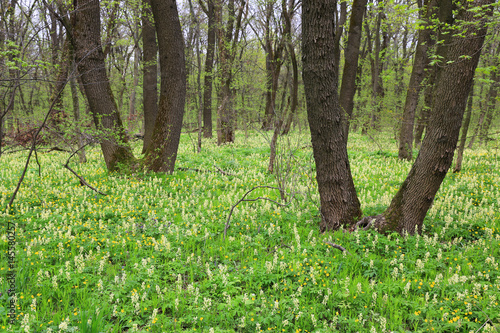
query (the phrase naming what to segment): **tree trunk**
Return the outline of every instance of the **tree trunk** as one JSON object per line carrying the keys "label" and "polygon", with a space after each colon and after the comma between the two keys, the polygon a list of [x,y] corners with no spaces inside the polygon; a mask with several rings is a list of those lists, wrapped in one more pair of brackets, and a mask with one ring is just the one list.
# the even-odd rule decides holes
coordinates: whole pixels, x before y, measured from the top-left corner
{"label": "tree trunk", "polygon": [[345,117],[340,107],[337,92],[337,76],[334,55],[330,50],[334,50],[334,23],[330,16],[336,5],[336,1],[328,0],[304,0],[302,10],[302,34],[303,76],[307,106],[307,111],[316,168],[318,188],[320,196],[321,208],[321,216],[320,231],[335,230],[343,225],[350,226],[361,216],[360,204],[357,197],[350,169],[344,132]]}
{"label": "tree trunk", "polygon": [[144,124],[144,137],[142,153],[145,153],[150,144],[158,112],[157,79],[157,59],[158,49],[156,39],[156,34],[154,21],[151,9],[151,0],[144,0],[142,18],[143,57],[143,102]]}
{"label": "tree trunk", "polygon": [[236,15],[235,0],[229,0],[228,7],[228,20],[224,26],[222,15],[223,8],[221,0],[216,0],[214,5],[215,17],[215,21],[218,27],[217,32],[219,55],[219,63],[220,89],[218,99],[218,114],[217,129],[218,145],[226,143],[234,142],[235,138],[236,114],[233,108],[234,98],[232,88],[233,75],[232,70],[236,46],[237,46],[243,11],[246,2],[242,1]]}
{"label": "tree trunk", "polygon": [[282,136],[288,134],[290,130],[294,115],[295,115],[298,103],[298,66],[296,57],[295,48],[292,42],[291,26],[291,22],[293,11],[294,1],[289,1],[289,8],[287,8],[286,0],[282,0],[282,8],[284,15],[285,24],[284,35],[286,47],[290,56],[292,67],[292,84],[290,90],[291,103],[290,110],[283,126]]}
{"label": "tree trunk", "polygon": [[67,116],[64,110],[63,97],[61,90],[65,87],[68,80],[68,75],[70,66],[72,62],[72,58],[70,55],[69,45],[69,41],[67,38],[64,42],[61,56],[61,60],[59,64],[59,70],[55,82],[52,87],[52,94],[50,98],[49,104],[53,104],[53,108],[49,116],[48,123],[54,131],[59,132],[63,130],[64,122]]}
{"label": "tree trunk", "polygon": [[207,47],[205,62],[204,91],[203,89],[203,136],[206,138],[212,138],[212,99],[213,77],[213,70],[216,36],[216,27],[214,7],[214,0],[208,0],[207,3],[206,14],[208,18],[208,24]]}
{"label": "tree trunk", "polygon": [[[454,36],[443,51],[443,62],[447,65],[440,67],[434,91],[433,108],[425,136],[419,154],[408,175],[386,211],[376,218],[375,227],[382,232],[391,230],[395,232],[412,234],[416,232],[421,232],[424,218],[433,201],[436,194],[451,165],[462,122],[463,115],[484,40],[487,30],[485,16],[492,13],[486,8],[488,14],[484,14],[484,8],[482,16],[472,12],[463,10],[457,16],[457,20],[465,22],[464,37]],[[478,0],[470,5],[482,6],[491,4],[493,0]],[[449,5],[451,14],[451,0],[443,6]]]}
{"label": "tree trunk", "polygon": [[72,99],[72,103],[75,122],[76,128],[76,133],[78,144],[78,154],[80,163],[86,163],[85,142],[81,129],[82,126],[80,116],[80,108],[78,95],[77,84],[75,76],[77,75],[77,68],[76,64],[73,60],[73,54],[71,58],[72,60],[72,74],[70,78],[70,84]]}
{"label": "tree trunk", "polygon": [[[413,135],[415,115],[415,111],[417,107],[421,88],[421,84],[425,75],[425,69],[429,62],[428,50],[432,45],[432,29],[425,27],[419,30],[417,47],[416,48],[413,67],[407,92],[399,136],[399,151],[398,155],[400,159],[411,160],[413,151]],[[432,18],[436,4],[434,0],[424,0],[423,8],[420,8],[421,16],[425,16],[425,25],[427,26]]]}
{"label": "tree trunk", "polygon": [[133,77],[133,82],[132,87],[130,87],[129,103],[128,122],[128,131],[131,135],[137,122],[136,107],[136,91],[139,81],[139,66],[140,54],[141,54],[138,43],[139,41],[139,31],[140,25],[137,19],[133,35],[133,39],[135,44],[134,49]]}
{"label": "tree trunk", "polygon": [[498,91],[500,84],[500,76],[498,72],[500,65],[500,42],[496,51],[493,56],[496,58],[493,63],[490,80],[491,84],[486,99],[487,106],[485,116],[482,125],[479,129],[479,136],[480,144],[487,144],[488,134],[490,127],[496,112],[496,107],[497,101]]}
{"label": "tree trunk", "polygon": [[479,81],[480,83],[480,90],[478,96],[480,97],[479,100],[478,106],[479,112],[479,117],[478,122],[474,129],[473,135],[472,135],[468,145],[467,147],[468,149],[472,149],[476,138],[477,138],[480,127],[481,127],[484,120],[485,114],[485,109],[483,106],[483,98],[482,100],[484,85],[485,87],[484,81]]}
{"label": "tree trunk", "polygon": [[[379,0],[377,15],[376,27],[374,39],[374,49],[371,53],[372,89],[372,108],[370,120],[370,127],[374,129],[378,130],[380,126],[380,117],[383,106],[383,103],[385,95],[385,91],[383,85],[382,75],[387,47],[389,39],[386,26],[385,25],[386,17],[384,13],[385,4],[384,4],[383,0]],[[382,42],[380,39],[382,34]]]}
{"label": "tree trunk", "polygon": [[101,28],[99,0],[74,0],[75,9],[71,17],[74,48],[78,68],[95,124],[101,138],[101,146],[108,171],[116,171],[121,164],[127,165],[135,160],[126,136],[106,72],[100,34]]}
{"label": "tree trunk", "polygon": [[457,157],[455,166],[453,172],[456,173],[461,171],[464,150],[471,118],[473,102],[474,92],[474,83],[473,81],[470,91],[468,100],[467,109],[465,116],[464,122],[462,126],[460,142],[459,146],[457,150]]}
{"label": "tree trunk", "polygon": [[354,105],[354,98],[356,91],[356,78],[358,70],[358,61],[359,57],[361,40],[363,19],[366,8],[367,0],[353,0],[352,9],[349,26],[347,45],[345,51],[345,60],[339,98],[340,105],[347,119],[344,132],[347,141],[348,136],[350,119],[351,121]]}
{"label": "tree trunk", "polygon": [[180,139],[186,94],[186,74],[184,48],[184,42],[177,7],[176,0],[151,0],[152,8],[158,40],[161,77],[160,97],[157,117],[152,137],[152,141],[146,152],[145,164],[150,171],[173,173]]}

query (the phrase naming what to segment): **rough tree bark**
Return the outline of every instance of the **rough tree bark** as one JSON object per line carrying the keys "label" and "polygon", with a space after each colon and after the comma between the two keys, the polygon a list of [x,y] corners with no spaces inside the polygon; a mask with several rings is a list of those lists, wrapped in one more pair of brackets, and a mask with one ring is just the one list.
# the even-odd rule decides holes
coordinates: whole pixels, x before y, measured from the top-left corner
{"label": "rough tree bark", "polygon": [[408,87],[399,136],[399,151],[398,155],[400,159],[411,160],[413,151],[413,135],[415,116],[415,111],[417,107],[421,88],[421,84],[425,76],[425,69],[429,62],[428,50],[433,44],[432,40],[433,31],[428,26],[435,10],[436,0],[424,0],[422,5],[422,1],[418,1],[420,9],[420,16],[424,18],[425,26],[419,30],[418,39],[410,81]]}
{"label": "rough tree bark", "polygon": [[151,0],[152,8],[158,41],[161,78],[160,97],[157,117],[152,137],[152,141],[146,152],[145,159],[145,164],[150,171],[172,173],[174,169],[180,137],[184,112],[186,92],[186,74],[184,48],[184,42],[177,7],[176,0]]}
{"label": "rough tree bark", "polygon": [[350,169],[344,132],[345,117],[339,105],[337,91],[337,74],[335,70],[335,61],[333,51],[335,26],[330,16],[336,5],[336,0],[304,0],[302,10],[302,34],[303,76],[311,138],[316,166],[317,180],[321,206],[321,216],[320,231],[335,230],[343,225],[350,226],[361,216],[361,211]]}
{"label": "rough tree bark", "polygon": [[142,25],[143,53],[143,102],[144,124],[144,137],[142,153],[144,154],[150,144],[158,111],[157,80],[157,57],[158,51],[154,21],[151,9],[151,0],[143,0]]}
{"label": "rough tree bark", "polygon": [[135,160],[132,151],[128,142],[106,72],[100,33],[101,27],[99,0],[75,0],[71,20],[72,29],[69,33],[73,33],[72,40],[75,51],[75,56],[81,78],[96,127],[100,133],[102,150],[108,170],[113,171],[117,170],[120,164],[128,165]]}
{"label": "rough tree bark", "polygon": [[353,113],[354,103],[354,98],[356,91],[356,78],[358,70],[358,61],[359,57],[361,40],[363,19],[366,8],[367,0],[353,0],[352,9],[349,26],[347,45],[345,51],[345,60],[341,85],[340,89],[339,100],[340,105],[346,117],[345,130],[344,130],[346,141],[348,137],[349,123]]}
{"label": "rough tree bark", "polygon": [[[457,143],[464,111],[486,33],[486,16],[491,15],[491,9],[483,9],[480,14],[461,9],[455,17],[457,21],[466,23],[461,28],[465,37],[453,36],[449,43],[443,44],[443,63],[438,72],[433,98],[433,108],[425,136],[419,154],[408,175],[386,211],[376,218],[374,225],[380,232],[393,231],[411,234],[422,231],[423,221],[446,174],[451,165],[455,148]],[[490,5],[494,0],[476,0],[463,4],[467,8]],[[448,0],[441,9],[448,6],[451,14],[452,1]]]}

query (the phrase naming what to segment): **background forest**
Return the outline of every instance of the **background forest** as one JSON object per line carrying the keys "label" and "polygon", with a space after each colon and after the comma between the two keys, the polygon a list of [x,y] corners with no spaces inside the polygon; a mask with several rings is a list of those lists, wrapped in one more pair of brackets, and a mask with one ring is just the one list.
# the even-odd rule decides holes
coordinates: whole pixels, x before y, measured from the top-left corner
{"label": "background forest", "polygon": [[495,0],[460,1],[202,0],[130,0],[124,1],[0,0],[0,217],[6,226],[0,248],[10,260],[0,265],[0,330],[11,332],[166,332],[178,331],[383,332],[499,332],[500,252],[498,100],[500,56],[499,13]]}

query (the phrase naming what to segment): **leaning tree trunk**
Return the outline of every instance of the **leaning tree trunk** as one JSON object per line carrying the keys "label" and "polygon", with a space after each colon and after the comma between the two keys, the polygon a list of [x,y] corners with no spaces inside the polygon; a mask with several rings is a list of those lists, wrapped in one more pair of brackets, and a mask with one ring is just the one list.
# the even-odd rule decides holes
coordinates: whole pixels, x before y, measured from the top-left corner
{"label": "leaning tree trunk", "polygon": [[155,23],[159,49],[161,78],[160,97],[157,117],[152,137],[152,141],[146,152],[145,164],[150,171],[173,173],[180,139],[186,94],[186,74],[184,48],[184,42],[177,7],[176,0],[151,0],[153,14]]}
{"label": "leaning tree trunk", "polygon": [[356,91],[356,78],[358,70],[358,61],[359,57],[361,40],[363,19],[366,8],[367,0],[354,0],[352,6],[352,11],[349,24],[348,39],[345,51],[345,60],[339,98],[340,105],[347,119],[344,130],[346,139],[347,140],[349,128],[349,123],[352,116],[354,105],[354,98]]}
{"label": "leaning tree trunk", "polygon": [[413,67],[407,92],[402,121],[399,136],[399,152],[398,156],[400,159],[411,160],[413,152],[413,134],[415,117],[415,113],[417,106],[421,89],[421,84],[425,76],[425,69],[429,62],[428,50],[432,45],[432,29],[427,26],[432,17],[436,3],[432,0],[424,0],[423,7],[419,9],[422,11],[422,16],[425,16],[426,24],[424,28],[419,30],[417,47],[416,48]]}
{"label": "leaning tree trunk", "polygon": [[157,81],[157,58],[158,50],[156,40],[156,35],[154,22],[151,9],[151,0],[143,0],[142,27],[143,51],[143,102],[144,124],[144,137],[142,153],[145,153],[151,142],[152,135],[154,128],[158,110]]}
{"label": "leaning tree trunk", "polygon": [[113,171],[118,169],[120,164],[125,165],[129,164],[135,160],[126,136],[106,72],[100,33],[101,27],[99,0],[75,0],[73,13],[71,19],[75,56],[82,82],[99,136],[101,140],[101,147],[108,170]]}
{"label": "leaning tree trunk", "polygon": [[316,166],[317,180],[321,206],[321,216],[320,231],[335,230],[343,225],[350,226],[355,220],[361,216],[360,204],[356,193],[350,169],[344,132],[345,117],[339,105],[337,93],[337,76],[334,55],[331,51],[334,47],[334,23],[329,16],[333,11],[337,1],[325,0],[304,0],[302,10],[302,30],[303,76],[311,138]]}
{"label": "leaning tree trunk", "polygon": [[[457,143],[464,111],[486,33],[485,14],[479,15],[470,11],[462,11],[458,17],[465,25],[464,37],[455,36],[447,46],[443,60],[446,65],[440,68],[437,78],[433,101],[433,108],[425,136],[419,154],[408,175],[386,211],[376,219],[375,226],[379,231],[395,231],[401,234],[406,232],[410,234],[422,231],[423,221],[446,174],[451,165],[455,148]],[[475,7],[490,5],[493,0],[477,0],[472,3]],[[448,4],[451,11],[451,0]],[[487,13],[491,13],[487,8]]]}

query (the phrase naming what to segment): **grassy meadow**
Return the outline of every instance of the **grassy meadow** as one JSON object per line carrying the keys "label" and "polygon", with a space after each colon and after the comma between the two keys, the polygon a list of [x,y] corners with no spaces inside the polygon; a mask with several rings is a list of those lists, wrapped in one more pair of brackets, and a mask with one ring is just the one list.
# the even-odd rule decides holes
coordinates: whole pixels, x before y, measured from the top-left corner
{"label": "grassy meadow", "polygon": [[[495,147],[466,150],[462,171],[448,174],[425,221],[423,234],[419,236],[381,235],[374,231],[343,231],[319,233],[318,197],[310,138],[304,133],[280,139],[278,157],[278,176],[267,173],[269,144],[261,135],[238,133],[235,144],[217,147],[214,140],[204,140],[201,154],[194,153],[195,137],[183,134],[176,167],[181,168],[171,175],[136,172],[128,175],[107,173],[98,145],[87,150],[88,163],[80,164],[75,156],[70,165],[91,184],[108,195],[103,196],[84,186],[63,166],[69,154],[61,152],[38,153],[39,167],[33,158],[13,209],[0,211],[3,228],[0,241],[2,255],[7,252],[8,242],[4,224],[16,223],[16,321],[9,324],[7,261],[0,261],[0,332],[373,332],[500,332],[500,154]],[[386,133],[377,137],[378,143],[358,134],[350,134],[349,151],[352,171],[364,215],[383,213],[412,164],[398,160],[396,142]],[[0,208],[4,209],[18,181],[28,152],[3,155],[0,159]],[[283,201],[279,191],[271,188],[260,188],[247,195],[247,199],[264,197],[287,205],[282,207],[269,200],[242,202],[234,208],[225,239],[224,232],[230,210],[251,188],[262,185],[282,186],[286,193]],[[325,240],[343,246],[350,254],[330,247]],[[136,142],[136,157],[142,142]]]}

